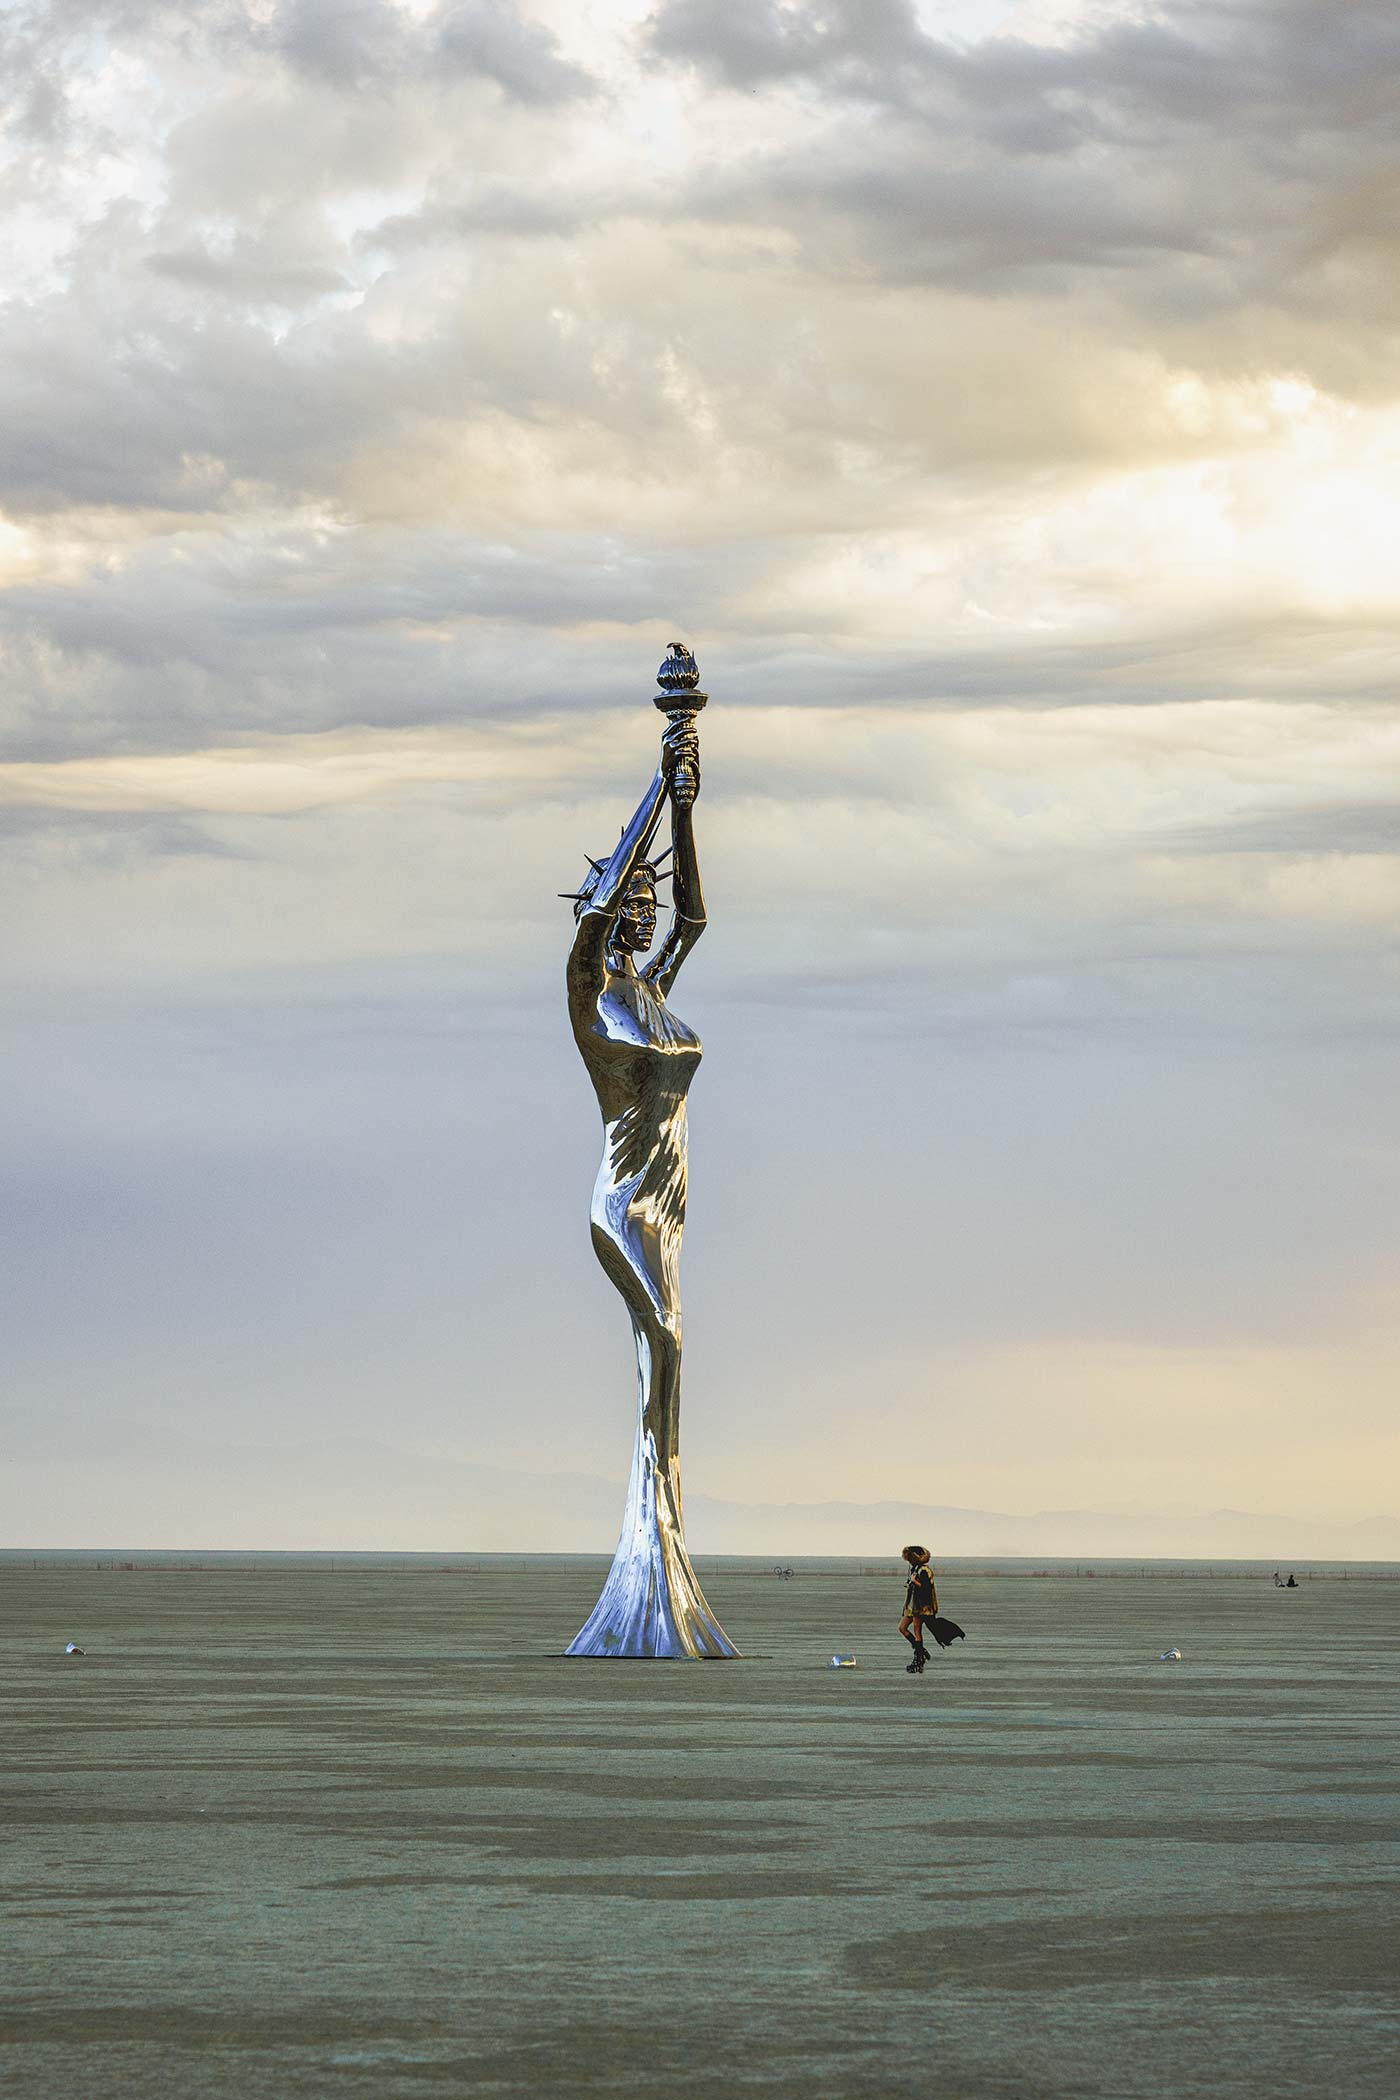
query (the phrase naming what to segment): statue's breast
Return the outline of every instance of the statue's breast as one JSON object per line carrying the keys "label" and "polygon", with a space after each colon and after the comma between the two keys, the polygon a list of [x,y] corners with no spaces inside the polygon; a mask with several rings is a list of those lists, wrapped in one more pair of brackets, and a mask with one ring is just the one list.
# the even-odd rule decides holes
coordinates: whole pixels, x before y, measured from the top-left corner
{"label": "statue's breast", "polygon": [[594,1033],[621,1048],[696,1061],[703,1051],[698,1037],[640,977],[610,976],[599,998]]}

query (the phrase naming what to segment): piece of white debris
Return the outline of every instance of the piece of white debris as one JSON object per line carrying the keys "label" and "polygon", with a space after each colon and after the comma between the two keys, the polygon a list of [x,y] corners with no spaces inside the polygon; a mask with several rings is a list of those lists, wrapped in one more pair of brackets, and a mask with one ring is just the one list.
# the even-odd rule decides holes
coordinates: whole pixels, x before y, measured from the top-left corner
{"label": "piece of white debris", "polygon": [[843,1655],[834,1653],[827,1667],[831,1669],[840,1669],[853,1668],[857,1667],[856,1658],[853,1654]]}
{"label": "piece of white debris", "polygon": [[86,1651],[74,1643],[70,1641],[66,1646],[64,1651],[66,1655],[72,1656],[77,1655],[81,1656],[86,1654]]}
{"label": "piece of white debris", "polygon": [[1182,1651],[1175,1647],[1161,1653],[1158,1659],[1163,1662],[1178,1662],[1182,1660]]}

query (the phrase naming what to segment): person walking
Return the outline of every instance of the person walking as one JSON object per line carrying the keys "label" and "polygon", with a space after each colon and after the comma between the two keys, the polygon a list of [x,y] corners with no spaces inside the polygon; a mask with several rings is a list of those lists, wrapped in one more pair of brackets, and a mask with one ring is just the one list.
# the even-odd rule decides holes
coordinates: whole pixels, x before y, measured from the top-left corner
{"label": "person walking", "polygon": [[906,1668],[908,1674],[920,1674],[929,1658],[922,1634],[937,1616],[938,1606],[936,1590],[927,1549],[919,1545],[908,1545],[902,1551],[902,1557],[910,1571],[906,1586],[904,1615],[900,1623],[900,1632],[913,1646],[914,1658]]}

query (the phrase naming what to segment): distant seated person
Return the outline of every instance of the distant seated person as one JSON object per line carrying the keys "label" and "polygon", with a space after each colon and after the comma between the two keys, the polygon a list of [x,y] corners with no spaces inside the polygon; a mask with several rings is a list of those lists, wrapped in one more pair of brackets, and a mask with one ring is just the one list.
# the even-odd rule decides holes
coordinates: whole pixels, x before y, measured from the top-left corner
{"label": "distant seated person", "polygon": [[948,1647],[953,1640],[965,1638],[961,1628],[938,1615],[938,1601],[927,1549],[916,1544],[904,1547],[901,1556],[910,1569],[905,1595],[905,1609],[899,1630],[914,1648],[914,1659],[906,1668],[908,1674],[920,1674],[929,1660],[923,1637],[928,1631],[940,1647]]}

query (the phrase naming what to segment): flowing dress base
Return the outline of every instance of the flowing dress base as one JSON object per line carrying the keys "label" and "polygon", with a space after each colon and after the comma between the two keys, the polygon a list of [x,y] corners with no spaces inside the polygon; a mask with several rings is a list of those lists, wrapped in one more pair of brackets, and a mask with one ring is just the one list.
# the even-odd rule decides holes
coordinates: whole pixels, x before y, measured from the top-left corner
{"label": "flowing dress base", "polygon": [[622,1532],[610,1571],[595,1609],[565,1653],[575,1657],[732,1659],[740,1655],[706,1602],[685,1549],[678,1486],[659,1466],[653,1440],[640,1424]]}

